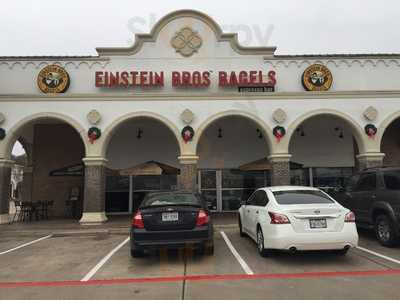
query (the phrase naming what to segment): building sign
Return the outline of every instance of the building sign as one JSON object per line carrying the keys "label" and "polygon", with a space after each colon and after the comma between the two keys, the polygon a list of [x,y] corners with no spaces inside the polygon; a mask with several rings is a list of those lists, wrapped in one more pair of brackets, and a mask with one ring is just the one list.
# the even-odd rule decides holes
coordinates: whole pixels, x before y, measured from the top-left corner
{"label": "building sign", "polygon": [[41,70],[38,75],[37,79],[37,83],[40,90],[44,93],[63,93],[68,89],[70,82],[69,74],[67,73],[65,69],[57,65],[48,65]]}
{"label": "building sign", "polygon": [[[114,72],[106,71],[95,72],[95,86],[101,88],[132,88],[163,87],[166,85],[165,79],[166,77],[164,71],[118,71]],[[218,71],[215,77],[220,88],[253,88],[257,87],[260,88],[252,91],[268,92],[273,91],[276,84],[276,71],[270,71],[266,74],[262,71],[244,71],[234,72]],[[172,87],[177,88],[183,87],[186,88],[207,88],[211,85],[214,75],[212,71],[195,71],[191,72],[185,71],[172,71],[170,75],[171,81],[170,83]]]}
{"label": "building sign", "polygon": [[333,80],[333,76],[328,68],[320,64],[313,64],[307,68],[304,72],[302,76],[302,83],[304,88],[308,91],[325,91],[329,90],[332,84]]}

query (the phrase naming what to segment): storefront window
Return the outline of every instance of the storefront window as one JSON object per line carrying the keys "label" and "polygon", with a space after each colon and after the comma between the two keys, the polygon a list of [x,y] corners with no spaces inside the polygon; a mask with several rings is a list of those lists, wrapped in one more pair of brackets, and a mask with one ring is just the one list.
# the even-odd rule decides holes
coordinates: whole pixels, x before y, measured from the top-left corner
{"label": "storefront window", "polygon": [[313,168],[313,185],[319,188],[332,195],[336,193],[341,189],[345,187],[353,172],[353,168],[349,167],[343,167],[341,168]]}
{"label": "storefront window", "polygon": [[305,168],[303,169],[291,169],[290,171],[291,181],[291,185],[304,186],[310,186],[310,180],[309,168]]}
{"label": "storefront window", "polygon": [[129,176],[107,176],[106,181],[106,202],[105,200],[106,208],[106,212],[125,212],[129,211]]}

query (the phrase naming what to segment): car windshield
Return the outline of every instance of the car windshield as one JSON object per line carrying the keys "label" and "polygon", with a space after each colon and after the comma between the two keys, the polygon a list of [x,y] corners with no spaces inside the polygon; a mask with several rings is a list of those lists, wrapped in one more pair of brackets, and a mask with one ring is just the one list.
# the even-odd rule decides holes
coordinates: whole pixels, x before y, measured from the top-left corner
{"label": "car windshield", "polygon": [[320,191],[316,190],[290,190],[286,191],[277,191],[273,192],[273,193],[278,204],[285,205],[308,204],[315,204],[334,203],[329,197]]}
{"label": "car windshield", "polygon": [[178,205],[180,205],[201,206],[201,202],[199,198],[192,194],[175,194],[170,193],[172,194],[158,194],[148,195],[143,201],[141,205],[141,207],[157,206]]}

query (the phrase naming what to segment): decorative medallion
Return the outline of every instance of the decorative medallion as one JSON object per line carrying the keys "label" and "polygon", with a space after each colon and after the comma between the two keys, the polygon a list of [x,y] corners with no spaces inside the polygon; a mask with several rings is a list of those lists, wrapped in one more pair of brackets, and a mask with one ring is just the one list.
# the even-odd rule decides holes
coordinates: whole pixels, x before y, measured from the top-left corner
{"label": "decorative medallion", "polygon": [[319,64],[313,64],[307,68],[304,72],[302,76],[302,83],[304,88],[308,91],[325,91],[329,90],[331,86],[333,81],[333,77],[329,69],[323,65]]}
{"label": "decorative medallion", "polygon": [[0,124],[4,123],[5,119],[5,115],[4,114],[0,112]]}
{"label": "decorative medallion", "polygon": [[279,143],[281,139],[285,136],[286,132],[285,128],[281,126],[277,126],[273,128],[273,134],[276,138],[277,142]]}
{"label": "decorative medallion", "polygon": [[374,121],[377,117],[378,113],[377,108],[376,110],[373,106],[369,106],[363,113],[364,117],[369,121]]}
{"label": "decorative medallion", "polygon": [[5,138],[6,134],[6,133],[5,129],[1,128],[0,129],[0,140],[3,140]]}
{"label": "decorative medallion", "polygon": [[88,133],[88,137],[91,144],[93,144],[95,140],[99,139],[101,136],[101,130],[99,128],[95,127],[91,127],[90,129],[89,127]]}
{"label": "decorative medallion", "polygon": [[96,110],[91,110],[87,115],[87,120],[88,120],[90,124],[95,125],[99,123],[101,119],[101,117],[100,113]]}
{"label": "decorative medallion", "polygon": [[171,46],[184,57],[188,57],[198,51],[202,44],[202,40],[198,33],[194,31],[189,27],[185,27],[175,34],[175,35],[171,40]]}
{"label": "decorative medallion", "polygon": [[273,113],[273,118],[276,123],[281,124],[285,121],[287,116],[284,110],[283,110],[279,108],[280,109],[275,110]]}
{"label": "decorative medallion", "polygon": [[181,135],[185,143],[192,140],[194,136],[194,129],[190,126],[186,126],[182,129],[181,134]]}
{"label": "decorative medallion", "polygon": [[69,74],[67,73],[65,69],[57,65],[48,65],[41,70],[38,75],[37,79],[37,83],[40,90],[44,93],[64,93],[68,89],[70,82]]}
{"label": "decorative medallion", "polygon": [[375,125],[371,124],[367,124],[364,129],[365,129],[365,133],[370,137],[368,138],[374,138],[377,132],[377,129]]}
{"label": "decorative medallion", "polygon": [[181,113],[181,117],[182,121],[186,124],[190,124],[193,121],[194,117],[194,115],[192,111],[188,109],[186,109]]}

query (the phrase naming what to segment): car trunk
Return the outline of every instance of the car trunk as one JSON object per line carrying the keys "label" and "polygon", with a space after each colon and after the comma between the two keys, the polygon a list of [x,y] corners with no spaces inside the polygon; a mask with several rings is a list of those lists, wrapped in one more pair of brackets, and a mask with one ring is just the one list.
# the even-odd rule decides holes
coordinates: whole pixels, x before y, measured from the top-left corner
{"label": "car trunk", "polygon": [[342,230],[344,225],[345,211],[342,209],[334,205],[320,204],[321,205],[315,204],[310,205],[308,204],[301,205],[282,205],[282,212],[288,217],[295,232],[301,233],[324,232],[337,232]]}
{"label": "car trunk", "polygon": [[188,230],[193,229],[196,225],[197,218],[200,207],[182,206],[162,206],[164,207],[142,208],[141,212],[145,229],[150,231],[183,230]]}

